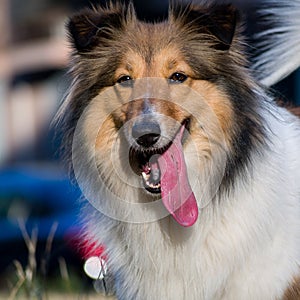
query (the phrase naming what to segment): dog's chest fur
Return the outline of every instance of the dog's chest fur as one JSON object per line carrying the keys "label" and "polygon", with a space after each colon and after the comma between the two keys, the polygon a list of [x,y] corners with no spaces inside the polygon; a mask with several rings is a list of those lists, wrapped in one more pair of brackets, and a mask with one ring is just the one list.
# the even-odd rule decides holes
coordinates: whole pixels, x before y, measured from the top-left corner
{"label": "dog's chest fur", "polygon": [[[106,231],[106,236],[99,236],[112,250],[110,254],[110,267],[118,276],[118,298],[123,299],[208,299],[233,299],[280,299],[299,271],[300,251],[300,208],[299,195],[300,163],[297,157],[300,145],[299,128],[291,129],[289,124],[270,117],[268,121],[270,127],[276,128],[276,135],[270,133],[272,152],[266,151],[260,157],[256,157],[247,178],[240,178],[231,193],[219,199],[214,199],[220,204],[202,208],[197,222],[192,228],[182,228],[169,217],[157,222],[145,224],[109,223],[112,229]],[[196,195],[200,195],[202,190],[195,190]],[[278,136],[287,136],[283,141]]]}

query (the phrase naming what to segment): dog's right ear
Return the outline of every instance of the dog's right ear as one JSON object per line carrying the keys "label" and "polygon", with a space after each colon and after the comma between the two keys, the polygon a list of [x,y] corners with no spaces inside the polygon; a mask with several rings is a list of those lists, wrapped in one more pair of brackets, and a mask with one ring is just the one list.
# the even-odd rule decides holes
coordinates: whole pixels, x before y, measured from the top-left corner
{"label": "dog's right ear", "polygon": [[68,30],[71,42],[76,50],[80,53],[88,52],[94,48],[100,40],[108,37],[111,28],[118,29],[122,28],[122,13],[115,11],[114,12],[108,11],[98,11],[87,9],[80,13],[70,18],[67,24],[67,30]]}

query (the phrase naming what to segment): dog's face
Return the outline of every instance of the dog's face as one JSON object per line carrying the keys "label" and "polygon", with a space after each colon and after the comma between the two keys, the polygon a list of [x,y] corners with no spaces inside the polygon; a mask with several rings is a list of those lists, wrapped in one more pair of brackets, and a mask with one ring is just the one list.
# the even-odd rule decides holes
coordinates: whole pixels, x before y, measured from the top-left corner
{"label": "dog's face", "polygon": [[[90,156],[95,156],[98,171],[104,182],[115,194],[130,201],[135,189],[144,201],[167,197],[183,192],[174,187],[182,182],[187,195],[176,202],[187,202],[187,206],[165,200],[164,204],[171,213],[178,208],[192,211],[190,218],[196,218],[196,206],[193,186],[201,187],[203,194],[208,181],[211,190],[212,181],[222,183],[224,173],[229,174],[228,165],[228,158],[236,149],[236,142],[246,130],[239,125],[248,126],[242,111],[245,102],[250,89],[244,82],[244,61],[240,53],[239,39],[235,37],[237,13],[231,6],[201,7],[196,8],[176,6],[172,8],[167,21],[151,24],[138,21],[132,8],[118,5],[109,9],[96,11],[88,10],[72,18],[68,26],[74,47],[73,64],[74,84],[69,97],[69,132],[76,126],[78,119],[83,118],[81,133],[83,141]],[[190,217],[174,216],[183,219],[182,224]],[[239,155],[247,157],[243,150]],[[197,193],[196,198],[202,197]]]}

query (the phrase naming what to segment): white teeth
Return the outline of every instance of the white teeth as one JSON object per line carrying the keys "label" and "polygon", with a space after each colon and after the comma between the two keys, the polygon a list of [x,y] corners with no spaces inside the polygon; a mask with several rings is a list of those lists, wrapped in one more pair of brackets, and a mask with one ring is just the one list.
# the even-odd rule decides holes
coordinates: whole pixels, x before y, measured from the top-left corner
{"label": "white teeth", "polygon": [[150,174],[151,173],[147,174],[144,172],[142,172],[142,176],[145,182],[148,182],[150,178]]}
{"label": "white teeth", "polygon": [[159,178],[160,174],[159,170],[151,170],[155,172],[147,174],[144,172],[142,172],[142,175],[144,182],[149,188],[154,189],[159,189],[161,185],[160,186],[160,182],[156,184],[153,183],[149,181],[151,180],[157,181]]}
{"label": "white teeth", "polygon": [[159,188],[160,188],[160,184],[157,184],[155,185],[151,183],[148,184],[149,187],[154,189]]}

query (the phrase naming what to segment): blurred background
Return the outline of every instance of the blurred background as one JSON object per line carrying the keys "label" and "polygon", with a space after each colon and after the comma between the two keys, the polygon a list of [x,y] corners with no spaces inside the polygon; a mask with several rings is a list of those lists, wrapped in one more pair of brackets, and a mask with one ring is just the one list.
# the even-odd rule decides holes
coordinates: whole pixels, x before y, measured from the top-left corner
{"label": "blurred background", "polygon": [[[77,200],[81,194],[69,181],[58,155],[59,143],[50,124],[69,84],[69,79],[66,72],[70,50],[66,38],[64,26],[68,16],[83,7],[92,4],[102,3],[106,1],[64,0],[0,0],[0,26],[1,30],[0,41],[0,299],[21,297],[44,299],[44,295],[53,300],[52,293],[74,293],[81,299],[90,294],[94,287],[83,271],[82,253],[78,250],[78,235],[80,227],[77,217],[80,208]],[[298,70],[274,87],[282,100],[300,104],[300,76]],[[140,18],[153,19],[167,14],[168,0],[136,1],[135,4]],[[236,0],[238,4],[247,10],[249,3]],[[249,21],[250,28],[255,25],[250,15]]]}

